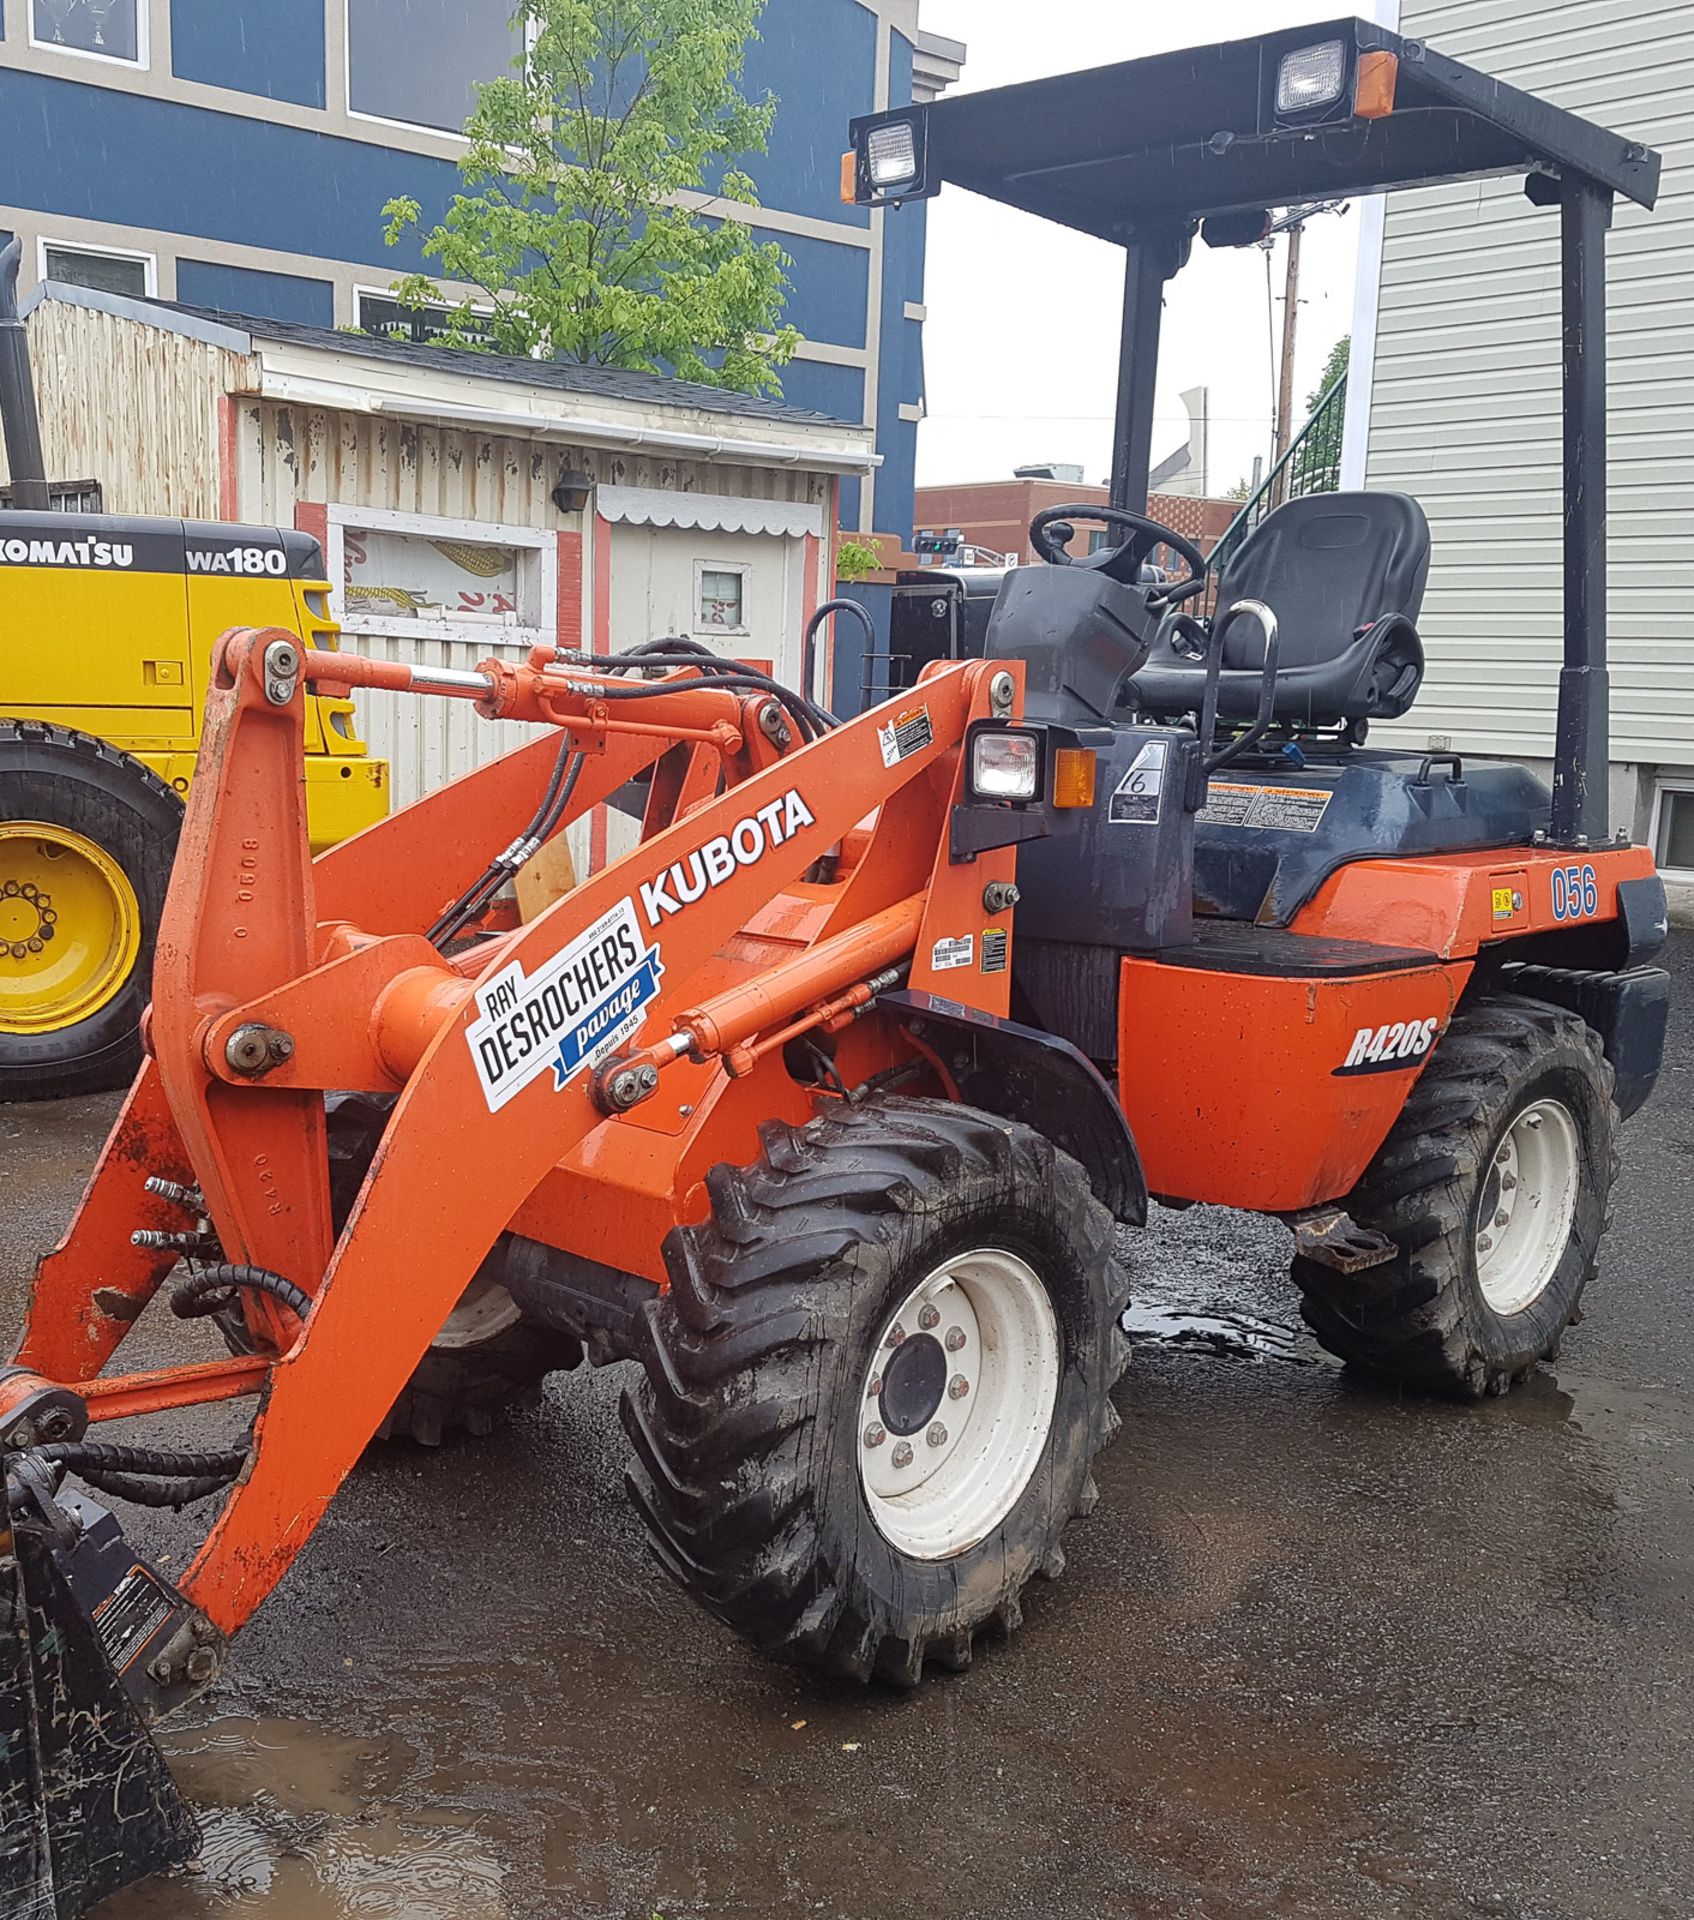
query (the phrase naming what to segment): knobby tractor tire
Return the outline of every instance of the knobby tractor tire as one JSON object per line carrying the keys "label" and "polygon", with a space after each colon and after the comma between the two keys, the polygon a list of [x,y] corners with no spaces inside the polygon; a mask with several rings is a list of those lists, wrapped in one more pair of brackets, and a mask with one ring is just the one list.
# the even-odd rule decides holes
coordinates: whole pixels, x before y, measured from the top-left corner
{"label": "knobby tractor tire", "polygon": [[[992,1621],[1008,1634],[1021,1622],[1020,1595],[1032,1575],[1062,1572],[1061,1531],[1096,1501],[1091,1462],[1121,1424],[1108,1396],[1129,1358],[1119,1324],[1129,1285],[1112,1252],[1113,1223],[1077,1163],[1029,1128],[947,1102],[890,1098],[834,1109],[802,1128],[768,1124],[758,1162],[709,1174],[710,1223],[673,1231],[665,1246],[670,1292],[647,1305],[637,1332],[645,1378],[623,1401],[623,1420],[636,1454],[626,1481],[660,1565],[715,1615],[764,1651],[846,1677],[915,1686],[929,1658],[958,1670],[969,1664],[975,1631]],[[946,1260],[977,1249],[1004,1249],[1034,1269],[1058,1327],[1058,1375],[1050,1427],[1020,1494],[987,1536],[946,1558],[912,1557],[885,1538],[867,1500],[859,1463],[867,1378],[892,1315]]]}
{"label": "knobby tractor tire", "polygon": [[[453,1343],[449,1323],[447,1343],[432,1344],[376,1432],[376,1440],[408,1439],[433,1449],[455,1430],[484,1437],[517,1412],[538,1404],[547,1376],[577,1367],[585,1356],[576,1339],[518,1315],[495,1325],[486,1336]],[[393,1104],[390,1098],[354,1093],[332,1093],[326,1097],[332,1218],[338,1233],[351,1213]],[[245,1319],[239,1305],[217,1316],[227,1342],[235,1351],[251,1351]],[[472,1282],[498,1284],[507,1242],[503,1235]]]}
{"label": "knobby tractor tire", "polygon": [[[1394,1261],[1349,1276],[1299,1257],[1293,1265],[1307,1323],[1327,1350],[1359,1368],[1431,1393],[1468,1398],[1503,1392],[1556,1353],[1564,1329],[1574,1318],[1610,1216],[1621,1120],[1613,1100],[1613,1073],[1598,1035],[1573,1013],[1527,998],[1499,994],[1480,998],[1454,1019],[1408,1099],[1401,1117],[1345,1206],[1354,1219],[1387,1235],[1400,1249]],[[1561,1106],[1574,1124],[1580,1179],[1564,1248],[1542,1291],[1516,1311],[1502,1313],[1489,1303],[1479,1276],[1478,1236],[1489,1231],[1497,1198],[1490,1181],[1515,1125],[1549,1100]]]}
{"label": "knobby tractor tire", "polygon": [[[179,796],[145,766],[99,738],[43,722],[0,718],[0,886],[18,881],[5,870],[22,861],[55,919],[22,924],[23,895],[0,898],[0,919],[25,955],[0,950],[0,971],[13,974],[0,989],[23,982],[22,969],[51,963],[74,938],[98,943],[115,932],[97,918],[108,907],[125,926],[124,946],[99,985],[66,990],[63,1015],[37,1001],[27,1013],[6,1011],[7,994],[0,990],[0,1102],[55,1098],[122,1087],[134,1077],[140,1062],[139,1022],[150,995],[153,951],[183,817]],[[91,863],[103,856],[132,896],[122,902]],[[95,912],[92,926],[78,926],[77,896]],[[98,977],[101,963],[97,952],[88,963]],[[54,882],[61,884],[58,906],[51,905]],[[30,823],[39,823],[45,833],[29,837]],[[67,895],[73,873],[81,884]]]}

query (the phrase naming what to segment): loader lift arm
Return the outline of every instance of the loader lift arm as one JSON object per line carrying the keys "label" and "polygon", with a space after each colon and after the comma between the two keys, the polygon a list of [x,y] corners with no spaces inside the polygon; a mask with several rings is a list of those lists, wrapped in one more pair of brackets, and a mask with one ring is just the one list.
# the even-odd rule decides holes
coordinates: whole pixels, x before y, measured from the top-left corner
{"label": "loader lift arm", "polygon": [[[201,759],[161,942],[148,1062],[66,1242],[43,1263],[16,1374],[0,1387],[0,1415],[47,1379],[79,1390],[93,1419],[260,1392],[250,1454],[179,1593],[223,1635],[240,1627],[283,1575],[498,1235],[591,1142],[636,1125],[641,1157],[677,1169],[671,1206],[699,1211],[698,1176],[753,1137],[756,1114],[807,1117],[820,1094],[786,1069],[784,1043],[808,1031],[839,1033],[842,1069],[859,1078],[928,1062],[899,1020],[862,1018],[891,984],[960,999],[960,975],[934,965],[955,939],[986,926],[985,890],[1012,882],[1012,849],[952,864],[944,823],[960,796],[962,744],[973,722],[1006,717],[1021,694],[1021,673],[965,662],[941,668],[919,688],[898,734],[875,712],[803,742],[768,719],[769,695],[683,667],[636,683],[537,653],[528,665],[442,679],[342,654],[333,663],[337,686],[388,685],[477,700],[487,715],[551,722],[582,756],[567,824],[650,767],[655,798],[639,845],[523,925],[443,956],[421,931],[531,800],[546,757],[531,746],[458,784],[452,812],[473,823],[469,859],[443,835],[429,848],[402,814],[311,864],[298,769],[305,684],[286,634],[237,629],[221,642]],[[272,1297],[247,1304],[257,1355],[142,1376],[99,1376],[175,1256],[130,1245],[145,1171],[182,1179],[192,1167],[224,1257],[282,1277],[312,1297],[304,1325]],[[330,1217],[321,1094],[335,1087],[398,1096],[364,1189],[338,1236]],[[964,981],[979,1011],[1005,1016],[1008,970]],[[624,1264],[663,1283],[656,1247],[628,1251]],[[492,823],[476,804],[480,787],[497,792],[507,817]],[[581,1245],[599,1252],[613,1227],[585,1221]],[[566,1182],[571,1208],[590,1210],[595,1190]],[[409,858],[398,874],[387,846],[405,836]],[[319,918],[318,887],[346,918]],[[375,930],[350,923],[365,904]]]}

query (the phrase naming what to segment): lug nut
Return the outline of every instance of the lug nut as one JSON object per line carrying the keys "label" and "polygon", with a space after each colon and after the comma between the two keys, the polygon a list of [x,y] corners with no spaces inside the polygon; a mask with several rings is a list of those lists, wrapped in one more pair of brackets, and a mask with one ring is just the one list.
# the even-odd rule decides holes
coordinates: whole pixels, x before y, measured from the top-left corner
{"label": "lug nut", "polygon": [[928,1428],[926,1436],[928,1445],[934,1449],[945,1445],[948,1438],[947,1429],[943,1423],[936,1421]]}
{"label": "lug nut", "polygon": [[1506,1146],[1502,1146],[1496,1156],[1496,1164],[1504,1166],[1509,1161],[1510,1155],[1510,1149]]}
{"label": "lug nut", "polygon": [[876,1373],[871,1376],[866,1389],[866,1396],[874,1399],[879,1397],[882,1391],[883,1382],[881,1373]]}
{"label": "lug nut", "polygon": [[902,1441],[895,1447],[891,1457],[892,1464],[897,1469],[903,1469],[911,1465],[914,1457],[913,1450],[909,1443]]}
{"label": "lug nut", "polygon": [[956,1326],[949,1329],[945,1337],[944,1346],[948,1352],[957,1352],[963,1349],[967,1341],[967,1336],[963,1328]]}
{"label": "lug nut", "polygon": [[1502,1228],[1509,1224],[1510,1214],[1506,1210],[1499,1210],[1494,1217],[1494,1226]]}
{"label": "lug nut", "polygon": [[904,1329],[897,1321],[886,1336],[886,1345],[891,1349],[899,1346],[906,1337]]}
{"label": "lug nut", "polygon": [[874,1448],[882,1446],[886,1439],[886,1431],[882,1424],[873,1422],[866,1428],[863,1436],[866,1447]]}
{"label": "lug nut", "polygon": [[1482,1234],[1477,1237],[1476,1245],[1479,1252],[1487,1252],[1492,1248],[1493,1242],[1491,1236],[1487,1234]]}
{"label": "lug nut", "polygon": [[932,1304],[926,1304],[920,1310],[918,1317],[919,1327],[926,1331],[932,1330],[938,1325],[941,1317],[938,1309]]}
{"label": "lug nut", "polygon": [[953,1375],[947,1390],[949,1397],[954,1400],[961,1400],[970,1394],[970,1383],[963,1374]]}
{"label": "lug nut", "polygon": [[1500,1184],[1503,1192],[1513,1191],[1519,1184],[1517,1177],[1511,1174],[1502,1174]]}

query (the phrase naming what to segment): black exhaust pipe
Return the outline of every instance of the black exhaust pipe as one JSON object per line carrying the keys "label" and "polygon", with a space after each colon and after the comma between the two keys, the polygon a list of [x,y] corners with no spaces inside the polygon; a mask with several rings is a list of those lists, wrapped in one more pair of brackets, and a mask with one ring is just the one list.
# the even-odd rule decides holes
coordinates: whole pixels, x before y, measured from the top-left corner
{"label": "black exhaust pipe", "polygon": [[17,509],[43,511],[51,506],[26,331],[18,312],[17,286],[23,243],[16,234],[0,232],[0,428],[3,432],[10,478],[10,505]]}

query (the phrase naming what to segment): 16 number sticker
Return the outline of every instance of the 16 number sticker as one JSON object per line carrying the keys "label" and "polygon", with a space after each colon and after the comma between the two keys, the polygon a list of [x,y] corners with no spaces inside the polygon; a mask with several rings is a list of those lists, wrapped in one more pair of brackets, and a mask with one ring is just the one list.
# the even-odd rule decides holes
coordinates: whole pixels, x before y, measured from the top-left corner
{"label": "16 number sticker", "polygon": [[1556,920],[1563,921],[1594,917],[1599,911],[1599,895],[1595,869],[1590,863],[1553,869],[1551,876],[1552,911]]}

